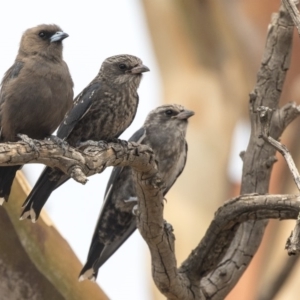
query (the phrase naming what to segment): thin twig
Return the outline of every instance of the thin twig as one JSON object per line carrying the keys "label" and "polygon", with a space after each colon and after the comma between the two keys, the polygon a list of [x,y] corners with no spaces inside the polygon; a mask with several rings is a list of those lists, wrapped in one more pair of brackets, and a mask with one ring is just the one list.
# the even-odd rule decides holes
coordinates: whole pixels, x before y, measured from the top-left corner
{"label": "thin twig", "polygon": [[288,166],[298,189],[300,192],[300,175],[292,157],[289,151],[286,146],[282,144],[270,136],[262,135],[262,138],[273,146],[277,151],[281,153],[284,158],[285,159]]}
{"label": "thin twig", "polygon": [[293,21],[295,26],[297,29],[299,36],[300,34],[300,15],[298,9],[296,5],[298,5],[299,1],[297,0],[282,0],[282,1],[290,15]]}
{"label": "thin twig", "polygon": [[295,227],[292,232],[286,243],[285,249],[288,251],[288,255],[296,255],[300,253],[300,223],[299,214],[298,216]]}

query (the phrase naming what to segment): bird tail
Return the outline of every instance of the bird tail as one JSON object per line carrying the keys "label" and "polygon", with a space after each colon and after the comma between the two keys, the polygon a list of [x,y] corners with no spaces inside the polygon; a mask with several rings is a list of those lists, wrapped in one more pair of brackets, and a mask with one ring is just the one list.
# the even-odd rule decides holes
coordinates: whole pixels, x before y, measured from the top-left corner
{"label": "bird tail", "polygon": [[94,241],[90,248],[87,261],[80,273],[79,277],[79,281],[82,281],[86,279],[90,280],[95,281],[97,277],[99,268],[111,257],[128,238],[136,229],[136,224],[135,220],[134,220],[124,234],[119,238],[115,239],[111,244],[105,245],[98,240]]}
{"label": "bird tail", "polygon": [[94,269],[95,264],[99,258],[105,246],[103,243],[101,243],[97,238],[92,244],[89,251],[87,261],[84,266],[79,275],[79,279],[77,280],[82,281],[88,279],[92,281],[95,281],[97,277],[98,271],[98,269]]}
{"label": "bird tail", "polygon": [[10,166],[8,167],[1,167],[0,170],[0,205],[2,205],[4,201],[8,201],[9,195],[10,195],[11,187],[17,171],[22,167],[20,166]]}
{"label": "bird tail", "polygon": [[32,222],[36,222],[40,214],[41,210],[57,184],[57,181],[50,180],[50,173],[51,169],[46,167],[34,187],[25,201],[23,205],[23,210],[19,220],[27,219],[25,218],[31,219]]}

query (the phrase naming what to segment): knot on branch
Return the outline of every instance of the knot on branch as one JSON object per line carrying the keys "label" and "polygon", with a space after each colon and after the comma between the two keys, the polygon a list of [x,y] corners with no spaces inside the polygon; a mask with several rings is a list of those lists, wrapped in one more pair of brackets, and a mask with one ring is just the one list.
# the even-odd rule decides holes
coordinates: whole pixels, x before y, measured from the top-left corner
{"label": "knot on branch", "polygon": [[85,184],[88,180],[85,175],[81,169],[82,168],[76,167],[78,166],[74,166],[70,169],[69,173],[72,179],[73,178],[77,180],[75,181],[81,182],[79,183]]}

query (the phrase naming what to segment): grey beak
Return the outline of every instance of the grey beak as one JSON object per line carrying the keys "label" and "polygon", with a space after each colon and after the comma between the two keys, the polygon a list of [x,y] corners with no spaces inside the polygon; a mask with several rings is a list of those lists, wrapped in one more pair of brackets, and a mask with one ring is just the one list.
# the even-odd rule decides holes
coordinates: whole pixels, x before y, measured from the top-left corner
{"label": "grey beak", "polygon": [[57,32],[53,35],[51,36],[50,40],[51,44],[53,42],[57,42],[61,41],[69,36],[67,33],[60,31]]}
{"label": "grey beak", "polygon": [[138,74],[150,71],[150,70],[147,66],[143,65],[139,65],[137,66],[132,69],[131,68],[131,73],[134,74]]}
{"label": "grey beak", "polygon": [[175,117],[178,119],[184,120],[184,119],[186,120],[195,114],[195,112],[190,110],[185,110],[181,112]]}

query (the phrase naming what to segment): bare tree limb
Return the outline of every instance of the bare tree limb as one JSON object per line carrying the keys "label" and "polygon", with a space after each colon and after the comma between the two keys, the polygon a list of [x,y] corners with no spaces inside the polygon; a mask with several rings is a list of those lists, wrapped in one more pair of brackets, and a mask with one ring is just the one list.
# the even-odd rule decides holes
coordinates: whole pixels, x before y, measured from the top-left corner
{"label": "bare tree limb", "polygon": [[77,181],[84,184],[87,182],[87,177],[102,172],[108,166],[130,166],[134,168],[138,167],[140,171],[148,171],[152,174],[157,172],[156,164],[154,160],[153,151],[147,146],[143,145],[139,145],[133,142],[129,143],[121,140],[117,140],[113,143],[101,142],[86,142],[82,151],[73,148],[67,145],[61,145],[49,140],[33,140],[27,137],[23,137],[23,141],[18,143],[12,143],[0,144],[0,165],[22,165],[28,163],[41,163],[54,168],[57,168]]}
{"label": "bare tree limb", "polygon": [[137,188],[138,204],[137,225],[151,252],[153,278],[160,291],[169,299],[224,299],[248,266],[260,243],[268,218],[295,219],[299,213],[299,197],[291,195],[267,195],[272,166],[275,161],[275,149],[260,137],[264,134],[278,139],[288,124],[299,115],[299,108],[292,103],[279,110],[278,104],[289,63],[292,42],[293,22],[285,9],[281,7],[280,12],[272,21],[269,29],[266,46],[255,89],[250,95],[249,106],[252,130],[248,147],[243,157],[244,163],[241,194],[250,194],[230,201],[218,210],[204,238],[178,270],[174,248],[174,238],[171,227],[163,219],[163,205],[162,186],[153,153],[150,148],[140,145],[118,141],[111,143],[102,142],[96,143],[89,143],[80,151],[67,146],[62,147],[50,141],[29,141],[25,139],[21,143],[0,144],[0,165],[16,165],[28,163],[41,163],[58,168],[81,183],[86,183],[86,177],[103,171],[108,166],[131,166],[134,170],[134,176]]}
{"label": "bare tree limb", "polygon": [[[291,106],[287,109],[295,112],[289,113],[278,109],[278,105],[286,73],[289,67],[292,43],[293,23],[287,11],[281,5],[280,12],[273,17],[269,29],[266,44],[260,69],[257,76],[257,82],[253,92],[250,95],[249,107],[251,123],[251,134],[249,143],[246,151],[242,158],[244,162],[242,180],[241,194],[249,194],[253,193],[264,194],[268,193],[269,182],[273,163],[276,161],[274,148],[260,138],[262,132],[262,124],[264,117],[259,109],[265,107],[269,109],[267,113],[272,115],[266,119],[271,121],[269,133],[274,139],[278,139],[289,122],[297,116],[296,109]],[[259,221],[255,220],[245,222],[233,230],[228,237],[228,242],[232,241],[230,247],[225,247],[227,241],[224,241],[224,247],[220,249],[222,258],[216,269],[209,274],[201,281],[201,285],[208,298],[213,299],[224,299],[229,292],[239,279],[249,264],[253,256],[259,247],[267,221],[263,220]]]}
{"label": "bare tree limb", "polygon": [[278,218],[282,219],[295,218],[299,212],[299,197],[291,195],[250,195],[231,200],[218,210],[204,238],[182,266],[178,270],[174,248],[174,237],[171,226],[163,220],[163,196],[162,191],[163,183],[160,179],[152,151],[147,147],[122,141],[116,141],[116,143],[90,143],[82,152],[69,147],[58,145],[50,141],[39,141],[27,139],[27,142],[0,144],[0,149],[5,149],[0,155],[0,165],[8,165],[32,162],[45,162],[52,167],[57,167],[68,173],[73,167],[83,170],[90,175],[102,170],[107,166],[116,165],[131,166],[134,170],[134,177],[136,182],[139,205],[137,215],[137,225],[151,252],[152,262],[153,279],[160,290],[168,299],[205,299],[204,294],[200,286],[200,279],[214,269],[222,257],[223,250],[227,248],[233,232],[237,229],[239,224],[248,220],[259,220],[267,218]]}
{"label": "bare tree limb", "polygon": [[[285,159],[288,166],[298,189],[300,192],[300,176],[297,168],[292,157],[289,152],[286,146],[277,141],[270,136],[263,134],[262,136],[265,141],[266,141],[272,145],[277,151],[281,153],[284,158]],[[295,255],[300,253],[300,216],[298,216],[295,227],[287,241],[285,249],[287,249],[289,255]]]}
{"label": "bare tree limb", "polygon": [[225,243],[226,239],[231,238],[231,232],[236,230],[235,228],[241,223],[251,219],[255,220],[259,220],[272,218],[281,220],[286,219],[296,219],[300,206],[300,197],[296,195],[253,195],[244,195],[228,201],[216,212],[215,217],[207,231],[205,236],[197,247],[183,264],[180,269],[183,270],[189,269],[188,273],[193,273],[193,276],[200,278],[213,271],[218,262],[223,251],[222,247],[226,247],[228,243]]}
{"label": "bare tree limb", "polygon": [[300,176],[297,168],[295,164],[291,155],[286,146],[277,141],[270,136],[267,136],[263,135],[264,140],[271,144],[278,152],[280,152],[286,161],[287,164],[293,177],[295,183],[299,191],[300,191]]}

